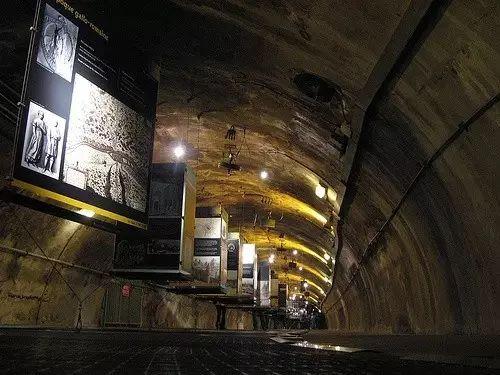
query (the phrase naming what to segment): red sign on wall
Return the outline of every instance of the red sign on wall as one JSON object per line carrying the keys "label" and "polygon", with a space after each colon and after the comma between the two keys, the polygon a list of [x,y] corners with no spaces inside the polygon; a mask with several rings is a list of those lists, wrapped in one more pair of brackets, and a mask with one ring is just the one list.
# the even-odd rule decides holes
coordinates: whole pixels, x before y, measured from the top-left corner
{"label": "red sign on wall", "polygon": [[127,298],[131,296],[130,295],[132,291],[132,286],[129,284],[124,284],[122,287],[122,297],[123,297]]}

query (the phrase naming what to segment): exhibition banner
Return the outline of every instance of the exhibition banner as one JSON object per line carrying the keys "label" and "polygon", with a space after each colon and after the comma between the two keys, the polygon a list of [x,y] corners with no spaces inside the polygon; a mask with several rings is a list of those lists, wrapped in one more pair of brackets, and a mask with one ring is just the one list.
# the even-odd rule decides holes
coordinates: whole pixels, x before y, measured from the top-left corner
{"label": "exhibition banner", "polygon": [[22,100],[23,109],[17,131],[15,155],[12,174],[13,185],[76,208],[85,208],[110,219],[141,227],[147,226],[149,179],[152,151],[158,82],[151,74],[151,62],[121,36],[115,40],[105,24],[99,25],[85,9],[76,9],[64,0],[41,1],[37,14],[36,25]]}

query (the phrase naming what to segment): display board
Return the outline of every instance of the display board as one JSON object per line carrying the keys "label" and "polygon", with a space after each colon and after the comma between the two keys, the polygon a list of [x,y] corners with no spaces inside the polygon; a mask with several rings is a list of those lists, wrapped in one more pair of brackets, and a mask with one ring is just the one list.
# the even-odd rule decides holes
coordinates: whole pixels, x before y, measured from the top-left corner
{"label": "display board", "polygon": [[257,286],[257,260],[256,249],[255,244],[247,244],[242,244],[242,293],[247,295],[251,295],[255,297]]}
{"label": "display board", "polygon": [[148,209],[149,175],[152,151],[158,83],[151,73],[152,63],[121,36],[114,39],[105,25],[98,25],[92,16],[92,10],[76,9],[63,0],[41,1],[37,14],[36,25],[22,100],[23,107],[16,136],[16,148],[12,172],[12,185],[35,193],[40,197],[77,208],[85,208],[110,219],[146,228]]}
{"label": "display board", "polygon": [[279,281],[275,272],[271,270],[271,279],[270,292],[271,306],[274,307],[278,307],[278,303],[279,285]]}
{"label": "display board", "polygon": [[180,278],[181,274],[187,277],[192,271],[192,265],[194,242],[194,230],[196,191],[196,181],[193,171],[186,163],[153,163],[151,174],[151,191],[149,203],[149,223],[147,233],[131,231],[117,235],[116,239],[113,268],[113,272],[122,276],[147,279],[152,278]]}
{"label": "display board", "polygon": [[285,308],[287,307],[288,295],[288,284],[282,283],[281,282],[278,286],[278,307],[281,308]]}
{"label": "display board", "polygon": [[241,242],[240,233],[236,232],[230,232],[228,235],[228,243],[227,247],[228,251],[228,278],[227,285],[229,289],[229,294],[241,294],[241,288],[242,264],[241,257],[240,244]]}
{"label": "display board", "polygon": [[195,232],[193,266],[192,266],[194,278],[205,283],[225,286],[227,281],[227,224],[228,214],[219,206],[215,207],[196,207]]}
{"label": "display board", "polygon": [[270,307],[270,293],[271,275],[270,264],[268,260],[264,261],[260,261],[258,264],[258,301],[260,306],[266,307]]}

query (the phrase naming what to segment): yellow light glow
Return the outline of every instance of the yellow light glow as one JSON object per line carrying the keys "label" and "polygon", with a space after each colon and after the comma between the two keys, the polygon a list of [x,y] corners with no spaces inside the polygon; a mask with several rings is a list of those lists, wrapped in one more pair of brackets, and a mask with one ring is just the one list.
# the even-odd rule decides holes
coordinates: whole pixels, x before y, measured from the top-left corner
{"label": "yellow light glow", "polygon": [[273,200],[278,204],[285,209],[298,214],[307,218],[311,221],[316,223],[322,226],[328,222],[327,218],[312,207],[306,203],[296,198],[289,195],[286,195],[281,192],[273,191],[270,195]]}
{"label": "yellow light glow", "polygon": [[94,216],[95,214],[95,212],[91,210],[87,209],[81,209],[77,212],[82,215],[90,218]]}
{"label": "yellow light glow", "polygon": [[300,271],[305,270],[308,272],[309,272],[318,277],[318,279],[323,280],[328,278],[326,274],[320,271],[305,264],[299,263],[297,263]]}
{"label": "yellow light glow", "polygon": [[301,276],[288,273],[285,275],[284,273],[280,273],[277,275],[282,277],[282,278],[299,281],[300,282],[305,280],[309,285],[317,290],[321,293],[323,291],[324,293],[324,290],[319,286],[315,283],[309,279],[305,279]]}
{"label": "yellow light glow", "polygon": [[309,296],[310,299],[317,303],[319,303],[319,301],[315,298],[311,296]]}
{"label": "yellow light glow", "polygon": [[328,188],[327,195],[328,200],[332,203],[335,203],[337,199],[337,193],[332,187]]}
{"label": "yellow light glow", "polygon": [[327,264],[327,261],[319,254],[315,251],[311,249],[296,241],[289,239],[287,239],[286,243],[287,247],[289,247],[293,248],[298,251],[305,253],[314,257],[320,261],[325,264]]}

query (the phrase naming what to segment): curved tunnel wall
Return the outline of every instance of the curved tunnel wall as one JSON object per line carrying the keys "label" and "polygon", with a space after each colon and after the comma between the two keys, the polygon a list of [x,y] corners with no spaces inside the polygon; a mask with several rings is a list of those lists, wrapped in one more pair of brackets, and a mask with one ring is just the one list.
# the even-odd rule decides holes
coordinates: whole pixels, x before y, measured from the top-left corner
{"label": "curved tunnel wall", "polygon": [[499,234],[500,172],[500,105],[496,104],[474,123],[434,163],[407,198],[365,262],[359,263],[368,244],[390,214],[421,167],[459,126],[500,91],[499,44],[492,30],[498,26],[499,6],[494,0],[480,4],[457,1],[452,4],[411,63],[375,116],[367,121],[367,133],[360,150],[360,167],[355,185],[354,198],[345,218],[344,231],[344,246],[340,256],[334,288],[325,303],[330,328],[345,331],[383,333],[447,333],[488,334],[500,332],[500,318],[498,313],[500,284]]}

